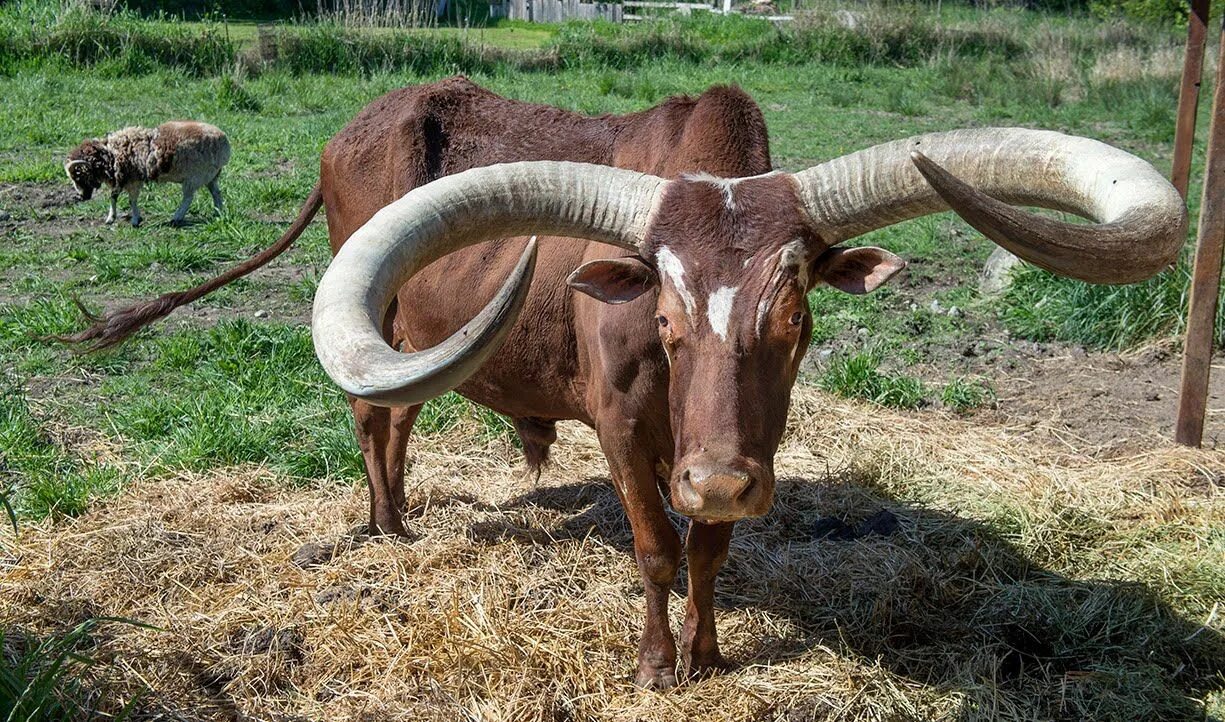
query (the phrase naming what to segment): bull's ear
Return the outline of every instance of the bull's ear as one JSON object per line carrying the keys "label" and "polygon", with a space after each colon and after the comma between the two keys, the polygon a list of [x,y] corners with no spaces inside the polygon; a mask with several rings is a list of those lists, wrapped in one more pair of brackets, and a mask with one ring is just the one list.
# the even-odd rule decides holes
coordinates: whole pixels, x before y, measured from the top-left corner
{"label": "bull's ear", "polygon": [[623,258],[595,260],[584,264],[571,273],[566,282],[572,288],[605,303],[620,304],[633,300],[657,284],[656,275],[652,268],[636,256]]}
{"label": "bull's ear", "polygon": [[864,294],[874,291],[906,266],[906,262],[901,258],[883,249],[875,247],[859,247],[855,248],[831,248],[821,255],[814,264],[814,270],[817,276],[828,284],[845,292],[853,294]]}

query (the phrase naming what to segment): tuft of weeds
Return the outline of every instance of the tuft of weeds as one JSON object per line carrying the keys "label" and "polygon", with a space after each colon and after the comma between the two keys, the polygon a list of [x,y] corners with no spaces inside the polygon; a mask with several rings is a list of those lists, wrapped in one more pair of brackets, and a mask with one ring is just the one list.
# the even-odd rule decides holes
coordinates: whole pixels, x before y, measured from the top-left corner
{"label": "tuft of weeds", "polygon": [[74,457],[51,439],[41,423],[34,417],[21,390],[5,384],[0,390],[0,489],[3,493],[5,510],[13,519],[17,513],[35,518],[80,514],[92,497],[117,490],[119,486],[118,469],[102,463],[84,461]]}
{"label": "tuft of weeds", "polygon": [[818,386],[824,390],[848,398],[865,399],[886,407],[909,409],[916,408],[925,404],[925,387],[921,380],[900,374],[894,374],[880,371],[880,358],[875,353],[867,352],[835,357],[825,372],[818,380]]}
{"label": "tuft of weeds", "polygon": [[996,399],[995,392],[987,380],[981,379],[956,378],[945,385],[941,391],[940,398],[941,404],[946,408],[961,413],[986,406],[994,405]]}
{"label": "tuft of weeds", "polygon": [[113,713],[104,713],[98,709],[97,693],[86,689],[83,679],[96,664],[95,660],[79,651],[92,645],[91,636],[101,620],[91,619],[80,623],[66,632],[37,639],[11,629],[0,628],[0,708],[6,722],[50,722],[106,720],[120,722],[129,718],[132,711],[132,702]]}
{"label": "tuft of weeds", "polygon": [[[1176,267],[1142,283],[1119,286],[1092,285],[1057,276],[1028,265],[1014,270],[1011,286],[1001,297],[999,304],[1001,320],[1012,334],[1029,340],[1073,342],[1097,349],[1118,350],[1133,346],[1152,338],[1181,332],[1189,284],[1188,262],[1185,257]],[[1217,344],[1225,343],[1225,321],[1220,313],[1225,309],[1225,299],[1221,300],[1215,337]]]}
{"label": "tuft of weeds", "polygon": [[232,73],[222,76],[218,82],[216,98],[219,106],[224,109],[237,112],[249,112],[256,113],[262,110],[262,102],[244,85],[245,72],[240,64]]}
{"label": "tuft of weeds", "polygon": [[176,68],[196,76],[217,74],[233,63],[237,47],[225,36],[223,27],[214,23],[195,24],[189,27],[162,17],[150,20],[128,11],[103,12],[85,3],[74,3],[60,9],[55,3],[40,3],[27,0],[0,11],[0,37],[7,37],[0,45],[0,66],[12,66],[25,62],[62,62],[72,66],[93,68],[106,77],[119,77],[144,74],[159,68]]}

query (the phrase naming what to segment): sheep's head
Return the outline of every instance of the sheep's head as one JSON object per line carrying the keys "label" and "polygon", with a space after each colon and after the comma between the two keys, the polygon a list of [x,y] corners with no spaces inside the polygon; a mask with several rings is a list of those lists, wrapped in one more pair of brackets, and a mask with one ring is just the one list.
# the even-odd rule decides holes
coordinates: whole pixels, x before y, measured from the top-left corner
{"label": "sheep's head", "polygon": [[113,182],[112,157],[110,152],[103,143],[97,140],[86,140],[69,153],[64,167],[66,173],[82,200],[89,200],[95,190],[105,182]]}

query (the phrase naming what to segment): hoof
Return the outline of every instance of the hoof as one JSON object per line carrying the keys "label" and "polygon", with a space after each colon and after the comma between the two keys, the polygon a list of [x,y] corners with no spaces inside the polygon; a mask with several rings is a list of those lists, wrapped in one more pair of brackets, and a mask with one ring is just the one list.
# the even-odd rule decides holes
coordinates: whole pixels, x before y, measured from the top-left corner
{"label": "hoof", "polygon": [[719,652],[714,653],[686,659],[684,669],[687,679],[701,679],[726,673],[734,667]]}
{"label": "hoof", "polygon": [[639,669],[634,681],[635,685],[642,689],[655,691],[669,689],[677,686],[677,678],[672,668]]}
{"label": "hoof", "polygon": [[381,523],[373,522],[354,528],[350,534],[356,538],[363,538],[392,537],[407,541],[415,541],[421,537],[409,531],[404,525],[401,516],[397,515]]}

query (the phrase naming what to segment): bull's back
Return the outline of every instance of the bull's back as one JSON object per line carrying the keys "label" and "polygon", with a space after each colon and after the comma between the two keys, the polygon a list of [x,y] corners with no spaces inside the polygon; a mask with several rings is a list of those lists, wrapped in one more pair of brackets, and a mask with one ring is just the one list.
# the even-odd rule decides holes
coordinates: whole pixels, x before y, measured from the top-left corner
{"label": "bull's back", "polygon": [[[609,164],[614,134],[607,119],[582,117],[559,109],[503,99],[460,78],[394,91],[374,101],[329,142],[322,159],[321,188],[334,252],[378,210],[433,179],[477,167],[517,161],[560,160]],[[569,317],[572,301],[564,279],[581,262],[586,242],[542,238],[536,271],[523,313],[504,345],[460,391],[474,400],[513,416],[574,416],[576,397],[571,380],[575,374],[574,329]],[[525,237],[483,243],[444,257],[416,275],[399,293],[393,344],[405,341],[410,348],[427,348],[444,339],[477,314],[501,286],[524,248]]]}
{"label": "bull's back", "polygon": [[[705,171],[731,177],[766,172],[770,165],[764,122],[753,100],[736,88],[714,87],[699,98],[672,98],[649,110],[624,116],[585,117],[562,109],[504,99],[459,77],[394,91],[372,102],[329,142],[322,159],[321,188],[334,252],[378,210],[428,181],[475,167],[518,161],[554,160],[606,164],[666,176],[691,171]],[[574,240],[542,238],[535,276],[524,309],[503,346],[459,390],[471,399],[514,417],[588,418],[574,314],[575,296],[564,283],[571,271],[587,259],[625,255],[622,249]],[[421,349],[437,344],[474,317],[495,294],[520,256],[526,239],[518,238],[481,244],[444,257],[415,276],[398,294],[393,343]],[[619,346],[607,355],[638,358],[647,353],[663,354],[649,324],[642,324],[641,344]],[[601,311],[617,324],[631,323],[636,312],[650,317],[649,298],[637,303]]]}

